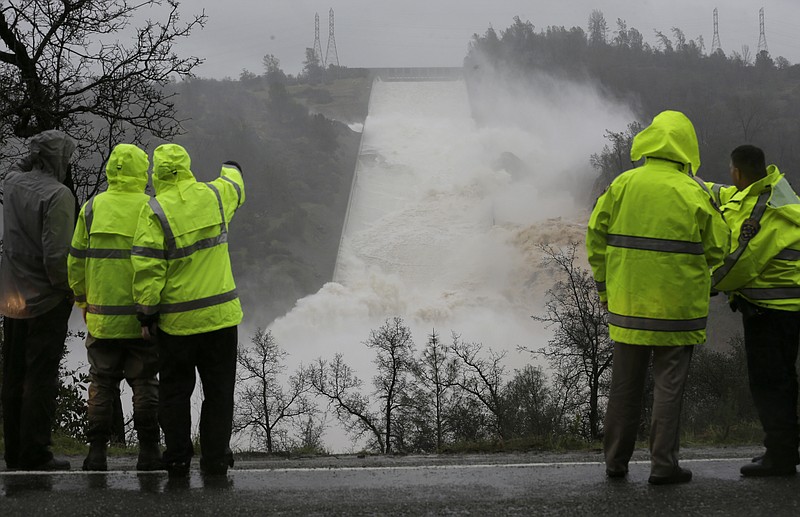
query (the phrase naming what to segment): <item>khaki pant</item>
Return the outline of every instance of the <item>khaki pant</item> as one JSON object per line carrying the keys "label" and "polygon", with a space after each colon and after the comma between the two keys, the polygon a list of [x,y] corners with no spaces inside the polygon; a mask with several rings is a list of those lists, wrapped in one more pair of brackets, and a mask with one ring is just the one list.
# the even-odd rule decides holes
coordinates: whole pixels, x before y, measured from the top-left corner
{"label": "khaki pant", "polygon": [[91,380],[89,388],[87,438],[89,442],[107,443],[111,433],[112,423],[113,405],[120,395],[120,383],[124,378],[132,389],[133,414],[134,424],[140,443],[158,443],[160,434],[157,415],[158,403],[158,354],[156,346],[141,339],[97,339],[90,336],[87,339],[87,355],[90,365],[90,374]]}
{"label": "khaki pant", "polygon": [[614,343],[612,381],[605,422],[604,449],[607,469],[616,472],[627,471],[629,461],[634,450],[640,420],[644,387],[649,363],[652,356],[652,372],[654,380],[654,393],[650,437],[651,475],[670,476],[678,466],[678,459],[680,432],[680,417],[684,390],[694,346],[645,346]]}

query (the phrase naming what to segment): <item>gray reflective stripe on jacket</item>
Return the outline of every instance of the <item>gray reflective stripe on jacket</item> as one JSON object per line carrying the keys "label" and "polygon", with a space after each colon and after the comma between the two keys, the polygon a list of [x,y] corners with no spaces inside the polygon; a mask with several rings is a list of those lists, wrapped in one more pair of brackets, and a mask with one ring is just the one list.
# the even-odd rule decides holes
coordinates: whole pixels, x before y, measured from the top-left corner
{"label": "gray reflective stripe on jacket", "polygon": [[70,246],[70,250],[69,251],[70,255],[76,258],[81,259],[85,259],[87,256],[87,250],[81,250],[76,248],[72,246]]}
{"label": "gray reflective stripe on jacket", "polygon": [[704,330],[706,327],[707,319],[706,317],[687,320],[669,320],[628,316],[621,315],[609,312],[608,317],[608,323],[619,327],[637,330],[674,332],[693,331]]}
{"label": "gray reflective stripe on jacket", "polygon": [[147,315],[153,314],[157,312],[163,313],[172,313],[183,312],[205,308],[220,304],[237,299],[238,295],[237,290],[234,289],[228,292],[204,298],[183,302],[161,304],[157,307],[151,306],[137,305],[135,309]]}
{"label": "gray reflective stripe on jacket", "polygon": [[167,250],[146,247],[138,246],[133,246],[131,252],[132,255],[150,258],[155,258],[160,259],[167,260]]}
{"label": "gray reflective stripe on jacket", "polygon": [[173,259],[184,258],[199,250],[213,247],[227,242],[227,233],[222,233],[216,237],[204,239],[200,240],[189,246],[172,250],[167,250],[165,255],[167,259]]}
{"label": "gray reflective stripe on jacket", "polygon": [[709,196],[712,204],[717,212],[721,213],[720,206],[720,200],[719,196],[720,188],[719,184],[713,184],[713,193],[708,187],[702,179],[697,176],[693,176],[693,178]]}
{"label": "gray reflective stripe on jacket", "polygon": [[188,246],[178,248],[176,242],[174,234],[164,211],[161,206],[155,198],[150,199],[150,206],[160,223],[164,234],[167,249],[163,250],[159,249],[139,246],[134,246],[132,250],[132,255],[168,260],[172,260],[187,257],[199,250],[211,248],[226,243],[228,239],[226,222],[222,200],[218,190],[212,185],[206,184],[214,193],[217,199],[221,217],[220,232],[218,236],[200,240]]}
{"label": "gray reflective stripe on jacket", "polygon": [[87,304],[87,312],[94,314],[101,315],[134,315],[137,313],[136,306],[132,305],[128,306],[117,306],[103,305]]}
{"label": "gray reflective stripe on jacket", "polygon": [[220,230],[221,234],[227,234],[227,226],[225,216],[224,209],[222,201],[221,196],[217,188],[213,185],[209,183],[210,184],[206,184],[214,193],[217,199],[221,220]]}
{"label": "gray reflective stripe on jacket", "polygon": [[[736,250],[725,258],[722,266],[715,271],[712,276],[712,285],[718,284],[733,268],[745,250],[749,241],[741,231],[738,240],[738,246]],[[771,189],[764,189],[759,195],[750,215],[750,219],[759,223],[766,210],[768,200],[771,194]]]}
{"label": "gray reflective stripe on jacket", "polygon": [[238,198],[237,202],[237,206],[241,206],[241,199],[242,197],[241,188],[236,182],[231,179],[227,177],[224,176],[220,178],[224,180],[225,180],[233,185],[237,193]]}
{"label": "gray reflective stripe on jacket", "polygon": [[170,225],[167,219],[165,212],[156,198],[151,198],[149,201],[149,206],[160,222],[167,248],[167,251],[176,249],[176,245],[175,238]]}
{"label": "gray reflective stripe on jacket", "polygon": [[[94,196],[86,202],[84,209],[84,217],[87,235],[87,249],[83,250],[79,250],[71,246],[70,253],[73,257],[81,259],[89,258],[106,259],[130,259],[131,255],[131,250],[127,249],[105,248],[92,248],[91,241],[91,230],[94,215],[93,208]],[[97,314],[103,314],[98,312]]]}
{"label": "gray reflective stripe on jacket", "polygon": [[715,202],[716,202],[718,206],[721,205],[721,201],[720,194],[722,186],[722,184],[714,184],[712,187],[713,198]]}
{"label": "gray reflective stripe on jacket", "polygon": [[800,299],[800,287],[777,287],[775,288],[747,288],[739,289],[737,292],[752,300],[768,300],[791,299]]}
{"label": "gray reflective stripe on jacket", "polygon": [[91,239],[91,228],[93,221],[93,202],[95,198],[91,197],[86,203],[84,209],[84,217],[87,235],[87,240]]}
{"label": "gray reflective stripe on jacket", "polygon": [[629,236],[624,235],[608,234],[607,239],[607,244],[616,247],[670,253],[680,253],[696,255],[704,255],[704,248],[702,242],[693,242],[645,237]]}
{"label": "gray reflective stripe on jacket", "polygon": [[70,247],[70,254],[76,258],[88,258],[111,259],[129,259],[131,255],[131,251],[126,249],[100,248],[95,249],[91,248],[84,250],[79,250],[73,247]]}

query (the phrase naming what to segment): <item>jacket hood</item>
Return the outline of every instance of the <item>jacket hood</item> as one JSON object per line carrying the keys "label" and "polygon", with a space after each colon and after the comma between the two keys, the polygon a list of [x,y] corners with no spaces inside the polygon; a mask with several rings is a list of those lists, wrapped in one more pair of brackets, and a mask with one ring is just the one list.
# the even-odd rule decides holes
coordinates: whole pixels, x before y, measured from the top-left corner
{"label": "jacket hood", "polygon": [[635,136],[633,142],[631,150],[631,158],[634,162],[639,160],[643,157],[659,158],[691,165],[690,175],[696,174],[700,166],[699,148],[695,130],[690,120],[682,112],[666,110],[660,113],[655,117],[650,125]]}
{"label": "jacket hood", "polygon": [[148,180],[149,159],[147,153],[136,146],[131,144],[119,144],[113,149],[106,165],[106,173],[109,186],[109,190],[117,190],[143,192]]}
{"label": "jacket hood", "polygon": [[66,178],[70,159],[77,145],[73,139],[61,131],[55,130],[47,130],[32,137],[29,143],[29,148],[34,168],[38,168],[44,173],[54,176],[59,182],[63,183]]}
{"label": "jacket hood", "polygon": [[194,176],[190,169],[191,164],[191,160],[187,151],[181,146],[177,144],[163,144],[155,149],[153,156],[153,186],[157,194],[161,189],[174,185],[183,180],[194,180]]}

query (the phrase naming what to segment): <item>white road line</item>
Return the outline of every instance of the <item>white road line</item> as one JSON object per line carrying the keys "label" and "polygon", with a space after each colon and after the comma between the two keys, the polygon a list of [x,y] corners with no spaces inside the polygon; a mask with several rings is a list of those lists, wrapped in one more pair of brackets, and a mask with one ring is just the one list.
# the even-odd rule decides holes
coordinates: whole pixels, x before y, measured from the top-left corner
{"label": "white road line", "polygon": [[[591,466],[604,466],[603,461],[593,461],[589,462],[546,462],[495,464],[436,465],[396,466],[331,467],[263,468],[242,468],[229,470],[229,474],[308,472],[337,471],[373,471],[396,470],[460,470],[502,468],[533,468]],[[104,475],[115,476],[135,474],[140,475],[163,475],[166,471],[110,470],[106,472],[74,470],[68,471],[6,471],[0,472],[0,476],[64,475]],[[681,463],[741,462],[751,460],[747,458],[716,458],[682,459]],[[630,464],[650,464],[649,460],[630,461]]]}

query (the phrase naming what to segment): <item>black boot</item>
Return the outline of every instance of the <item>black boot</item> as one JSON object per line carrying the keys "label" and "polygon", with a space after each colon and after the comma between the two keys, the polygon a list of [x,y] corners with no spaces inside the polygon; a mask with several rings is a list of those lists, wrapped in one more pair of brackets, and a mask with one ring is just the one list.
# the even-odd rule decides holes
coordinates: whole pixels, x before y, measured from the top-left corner
{"label": "black boot", "polygon": [[766,454],[759,459],[741,467],[740,471],[743,476],[748,477],[761,477],[784,476],[791,476],[796,474],[795,460],[787,461],[783,461],[779,462],[772,459],[769,455]]}
{"label": "black boot", "polygon": [[651,475],[648,479],[649,484],[660,485],[684,483],[691,481],[692,477],[692,472],[688,469],[677,466],[670,475],[660,476]]}
{"label": "black boot", "polygon": [[165,469],[159,445],[160,433],[157,414],[157,410],[134,410],[134,426],[137,432],[139,443],[139,454],[136,468],[140,471],[148,471],[161,470]]}
{"label": "black boot", "polygon": [[83,463],[83,471],[108,471],[107,460],[107,444],[104,440],[103,442],[95,441],[90,444],[89,452]]}
{"label": "black boot", "polygon": [[139,444],[139,453],[136,468],[139,471],[147,471],[164,470],[165,468],[161,458],[161,451],[157,442],[143,442]]}

